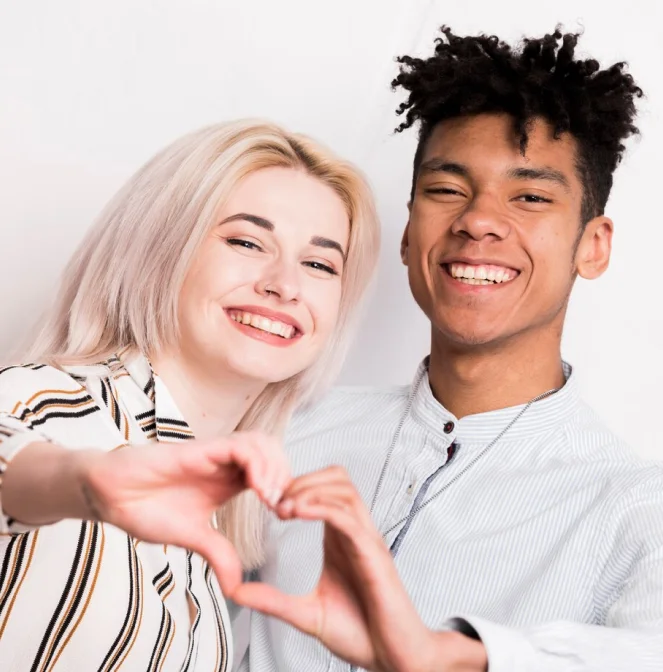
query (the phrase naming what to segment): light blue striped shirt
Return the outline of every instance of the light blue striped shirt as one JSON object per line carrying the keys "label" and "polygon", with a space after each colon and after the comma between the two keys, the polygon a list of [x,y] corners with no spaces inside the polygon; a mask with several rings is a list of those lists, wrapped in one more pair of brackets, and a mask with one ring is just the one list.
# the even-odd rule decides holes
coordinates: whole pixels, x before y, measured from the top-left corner
{"label": "light blue striped shirt", "polygon": [[[294,420],[287,441],[295,473],[304,473],[337,463],[345,466],[365,501],[370,505],[388,451],[399,422],[403,424],[375,505],[374,521],[391,547],[423,487],[428,487],[424,501],[446,486],[446,490],[414,517],[394,557],[401,577],[424,622],[432,629],[448,628],[455,618],[466,619],[478,632],[488,651],[490,672],[663,671],[663,464],[639,462],[580,398],[573,374],[567,369],[567,383],[559,392],[532,405],[501,439],[467,470],[463,471],[523,408],[510,408],[456,419],[433,398],[424,363],[417,373],[420,385],[390,390],[340,388]],[[314,640],[275,620],[251,614],[249,652],[241,668],[253,672],[348,672],[350,666],[334,657]],[[317,582],[322,560],[322,526],[316,523],[274,521],[269,528],[268,560],[259,577],[289,593],[309,592]],[[246,621],[240,617],[236,630],[238,644],[247,639]],[[450,461],[447,455],[453,441],[458,448]]]}

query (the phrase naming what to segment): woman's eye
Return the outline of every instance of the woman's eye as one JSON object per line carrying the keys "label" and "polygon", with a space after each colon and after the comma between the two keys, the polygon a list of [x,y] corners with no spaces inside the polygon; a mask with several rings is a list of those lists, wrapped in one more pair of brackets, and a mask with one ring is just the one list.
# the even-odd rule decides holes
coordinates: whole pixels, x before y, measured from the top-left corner
{"label": "woman's eye", "polygon": [[304,262],[305,265],[315,270],[319,270],[332,275],[338,275],[338,272],[332,267],[322,263],[314,261]]}
{"label": "woman's eye", "polygon": [[263,249],[256,243],[248,240],[235,238],[228,238],[227,243],[232,246],[238,246],[246,248],[244,249],[259,250]]}

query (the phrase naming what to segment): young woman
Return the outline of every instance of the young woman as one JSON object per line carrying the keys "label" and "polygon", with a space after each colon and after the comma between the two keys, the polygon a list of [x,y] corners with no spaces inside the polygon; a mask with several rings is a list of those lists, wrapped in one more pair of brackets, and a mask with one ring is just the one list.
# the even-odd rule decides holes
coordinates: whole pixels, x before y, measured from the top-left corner
{"label": "young woman", "polygon": [[6,670],[229,670],[233,660],[228,617],[221,590],[233,591],[243,571],[260,563],[265,504],[274,506],[291,480],[276,439],[294,408],[328,385],[339,369],[352,320],[377,261],[379,232],[370,191],[358,171],[310,140],[265,123],[244,121],[211,127],[182,138],[158,154],[121,189],[85,239],[66,270],[60,292],[34,343],[22,360],[34,363],[0,369],[0,661]]}

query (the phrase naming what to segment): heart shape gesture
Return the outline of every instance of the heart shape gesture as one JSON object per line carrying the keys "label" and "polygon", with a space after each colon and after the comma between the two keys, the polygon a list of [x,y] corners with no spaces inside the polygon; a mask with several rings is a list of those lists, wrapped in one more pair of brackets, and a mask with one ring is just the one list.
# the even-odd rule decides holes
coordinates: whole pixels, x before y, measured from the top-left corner
{"label": "heart shape gesture", "polygon": [[239,585],[231,597],[235,602],[283,620],[305,633],[314,636],[336,655],[357,666],[381,672],[484,670],[487,664],[482,644],[455,632],[434,632],[428,629],[418,615],[399,577],[391,555],[380,534],[373,524],[367,509],[345,471],[339,467],[333,467],[293,479],[275,510],[280,519],[320,520],[324,522],[324,563],[318,586],[306,596],[286,595],[268,584],[250,583]]}

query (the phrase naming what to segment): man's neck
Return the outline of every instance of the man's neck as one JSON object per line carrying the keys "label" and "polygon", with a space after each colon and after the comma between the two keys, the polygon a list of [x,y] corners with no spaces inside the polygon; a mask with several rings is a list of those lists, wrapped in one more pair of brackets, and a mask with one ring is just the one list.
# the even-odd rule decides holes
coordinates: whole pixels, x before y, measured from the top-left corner
{"label": "man's neck", "polygon": [[559,338],[533,333],[500,345],[489,347],[459,347],[439,339],[433,339],[429,369],[429,377],[431,388],[436,399],[457,418],[523,404],[550,390],[562,387],[565,381],[561,357]]}
{"label": "man's neck", "polygon": [[184,418],[191,428],[196,438],[205,439],[229,434],[235,429],[249,408],[265,387],[264,383],[236,376],[224,375],[223,372],[212,371],[206,366],[187,361],[179,354],[164,354],[151,358],[152,366],[156,374],[162,379]]}

